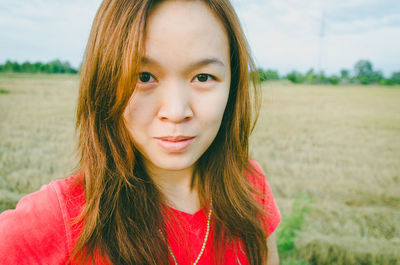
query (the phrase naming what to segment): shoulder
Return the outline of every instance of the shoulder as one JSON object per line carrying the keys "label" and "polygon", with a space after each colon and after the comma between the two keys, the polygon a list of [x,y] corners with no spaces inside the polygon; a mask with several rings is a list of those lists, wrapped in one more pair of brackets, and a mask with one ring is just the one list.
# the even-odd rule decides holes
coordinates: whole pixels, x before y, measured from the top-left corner
{"label": "shoulder", "polygon": [[262,208],[264,211],[264,222],[268,235],[272,234],[275,231],[281,220],[281,215],[270,186],[267,180],[267,178],[259,163],[249,158],[249,165],[247,169],[246,174],[250,182],[253,186],[257,193],[261,195],[255,195],[256,199],[262,204]]}
{"label": "shoulder", "polygon": [[42,187],[39,191],[29,194],[21,199],[14,210],[7,210],[0,214],[0,264],[60,264],[60,261],[65,261],[72,244],[71,226],[70,225],[71,214],[75,214],[78,211],[68,206],[78,194],[78,186],[73,184],[73,177],[54,181],[49,184]]}
{"label": "shoulder", "polygon": [[252,159],[249,159],[249,164],[246,171],[246,174],[250,182],[257,188],[264,188],[265,185],[268,184],[266,180],[265,174],[261,167],[259,163]]}
{"label": "shoulder", "polygon": [[253,186],[256,190],[256,191],[261,193],[265,196],[273,196],[273,195],[266,177],[264,172],[262,168],[259,163],[252,159],[249,159],[249,164],[246,171],[246,174],[249,181]]}

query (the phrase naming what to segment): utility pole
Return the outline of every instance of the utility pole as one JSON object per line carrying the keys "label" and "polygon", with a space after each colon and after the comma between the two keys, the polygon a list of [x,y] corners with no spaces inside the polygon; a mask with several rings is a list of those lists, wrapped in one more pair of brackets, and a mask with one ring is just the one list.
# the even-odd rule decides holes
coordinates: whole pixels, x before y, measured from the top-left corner
{"label": "utility pole", "polygon": [[325,33],[325,13],[321,5],[322,12],[320,29],[319,36],[319,43],[318,60],[317,71],[318,75],[317,82],[320,83],[321,83],[322,66],[323,48],[324,41],[323,41]]}

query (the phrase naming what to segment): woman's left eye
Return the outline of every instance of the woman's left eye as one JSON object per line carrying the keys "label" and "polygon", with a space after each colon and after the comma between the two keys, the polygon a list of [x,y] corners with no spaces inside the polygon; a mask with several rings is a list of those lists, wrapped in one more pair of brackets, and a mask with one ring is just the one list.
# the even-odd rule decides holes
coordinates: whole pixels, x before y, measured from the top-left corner
{"label": "woman's left eye", "polygon": [[215,77],[211,76],[213,75],[205,74],[198,74],[195,78],[196,81],[196,78],[198,82],[206,82],[211,80],[215,80]]}

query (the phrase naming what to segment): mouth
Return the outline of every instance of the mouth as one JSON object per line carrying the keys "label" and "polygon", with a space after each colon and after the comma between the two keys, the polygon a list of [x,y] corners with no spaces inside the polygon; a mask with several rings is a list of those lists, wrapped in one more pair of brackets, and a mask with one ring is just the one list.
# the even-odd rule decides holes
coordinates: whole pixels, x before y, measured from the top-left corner
{"label": "mouth", "polygon": [[157,143],[160,147],[168,152],[181,152],[188,148],[194,140],[196,138],[192,136],[166,136],[164,137],[155,137],[155,139]]}

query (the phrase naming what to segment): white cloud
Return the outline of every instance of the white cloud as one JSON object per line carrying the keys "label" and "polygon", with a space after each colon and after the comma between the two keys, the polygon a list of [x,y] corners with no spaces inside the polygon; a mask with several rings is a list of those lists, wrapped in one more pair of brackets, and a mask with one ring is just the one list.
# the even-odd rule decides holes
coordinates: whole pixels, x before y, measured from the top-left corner
{"label": "white cloud", "polygon": [[[311,68],[317,69],[319,65],[319,56],[321,50],[321,67],[328,73],[337,73],[343,68],[351,69],[358,59],[369,59],[378,68],[382,69],[387,74],[400,70],[400,53],[398,49],[400,45],[400,3],[390,0],[381,1],[375,0],[353,0],[349,1],[319,0],[302,1],[298,0],[286,0],[254,1],[235,3],[239,17],[245,26],[247,35],[258,64],[266,68],[278,69],[282,74],[295,69],[304,72]],[[321,28],[324,32],[322,40],[320,36]]]}
{"label": "white cloud", "polygon": [[[396,0],[350,0],[346,1],[322,0],[232,0],[241,20],[258,65],[267,68],[277,69],[282,74],[295,69],[305,72],[312,67],[317,69],[320,47],[321,20],[324,13],[325,22],[322,55],[322,67],[329,73],[337,72],[342,68],[351,68],[358,59],[369,59],[376,67],[384,70],[387,74],[400,69],[400,2]],[[56,59],[69,60],[75,67],[80,64],[93,19],[101,0],[0,0],[1,5],[0,14],[0,29],[2,33],[0,45],[0,64],[7,59],[17,60],[44,61]]]}
{"label": "white cloud", "polygon": [[78,66],[81,62],[86,41],[88,37],[91,24],[100,1],[98,0],[53,1],[47,0],[25,1],[14,1],[4,0],[2,4],[5,8],[0,11],[1,20],[0,27],[4,41],[0,42],[0,48],[3,52],[0,56],[0,61],[4,61],[8,59],[20,61],[30,60],[31,61],[49,61],[57,58],[70,61],[74,66]]}
{"label": "white cloud", "polygon": [[344,68],[352,69],[355,62],[360,59],[367,59],[371,61],[376,69],[386,70],[384,71],[388,74],[400,70],[400,53],[398,47],[400,47],[400,38],[394,39],[393,36],[400,36],[400,28],[383,28],[357,34],[328,37],[325,42],[324,60],[324,64],[326,68],[331,71],[338,71],[338,67],[339,65]]}

